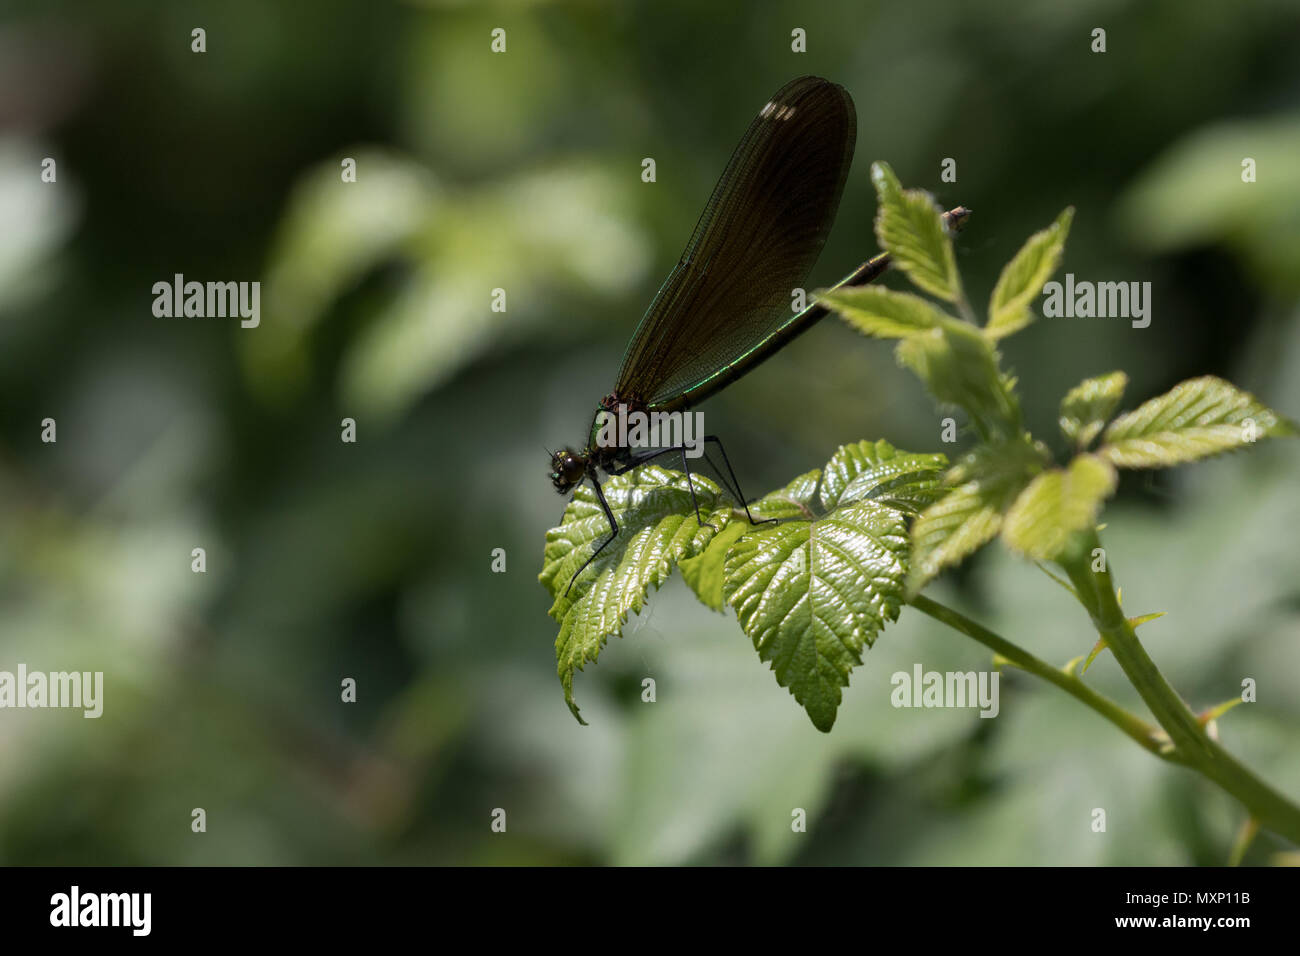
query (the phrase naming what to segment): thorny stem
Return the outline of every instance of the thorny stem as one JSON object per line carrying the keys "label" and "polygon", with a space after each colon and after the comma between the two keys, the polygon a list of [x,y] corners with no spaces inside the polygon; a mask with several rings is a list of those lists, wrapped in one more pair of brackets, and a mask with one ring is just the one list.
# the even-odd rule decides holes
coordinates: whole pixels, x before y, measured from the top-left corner
{"label": "thorny stem", "polygon": [[1072,666],[1060,670],[952,609],[919,594],[910,601],[912,606],[984,645],[1018,667],[1057,686],[1108,720],[1148,751],[1162,759],[1196,771],[1238,799],[1247,808],[1254,822],[1300,844],[1300,808],[1245,767],[1208,735],[1199,720],[1164,677],[1138,641],[1134,628],[1120,608],[1107,562],[1097,564],[1103,569],[1093,572],[1093,556],[1101,546],[1095,530],[1080,536],[1076,547],[1057,561],[1072,581],[1077,596],[1119,664],[1160,725],[1160,730],[1087,686],[1073,672]]}
{"label": "thorny stem", "polygon": [[1120,607],[1109,567],[1109,557],[1098,564],[1101,570],[1092,571],[1093,554],[1105,555],[1095,530],[1080,536],[1079,547],[1059,560],[1103,639],[1128,677],[1170,739],[1181,762],[1204,775],[1240,801],[1260,825],[1300,844],[1300,808],[1249,770],[1209,736],[1200,721],[1164,677],[1138,640],[1134,628]]}
{"label": "thorny stem", "polygon": [[1158,729],[1091,688],[1070,671],[1054,667],[953,609],[918,594],[910,601],[913,607],[981,643],[1016,666],[1057,686],[1111,722],[1145,749],[1163,759],[1176,761],[1174,754],[1162,746],[1162,736]]}

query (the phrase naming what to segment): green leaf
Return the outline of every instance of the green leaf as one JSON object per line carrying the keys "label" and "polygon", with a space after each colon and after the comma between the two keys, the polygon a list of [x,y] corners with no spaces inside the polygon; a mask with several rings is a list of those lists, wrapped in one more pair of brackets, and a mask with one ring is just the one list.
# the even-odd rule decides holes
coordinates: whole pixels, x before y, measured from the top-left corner
{"label": "green leaf", "polygon": [[949,235],[942,219],[941,211],[927,193],[919,190],[904,191],[892,170],[886,163],[878,162],[872,165],[871,174],[878,196],[879,206],[875,226],[879,244],[892,255],[895,265],[905,273],[918,288],[949,302],[957,302],[962,298],[961,284]]}
{"label": "green leaf", "polygon": [[1021,491],[1044,466],[1046,455],[1042,448],[1023,439],[978,447],[950,471],[946,480],[953,488],[947,495],[926,509],[914,523],[911,531],[912,553],[908,584],[908,594],[914,594],[943,569],[958,563],[994,537],[1000,528],[1003,514]]}
{"label": "green leaf", "polygon": [[680,561],[679,566],[685,581],[705,606],[722,613],[725,609],[724,586],[724,564],[727,553],[731,547],[748,529],[746,521],[738,520],[732,522],[714,536],[702,554]]}
{"label": "green leaf", "polygon": [[1124,372],[1118,371],[1106,375],[1085,380],[1069,391],[1063,399],[1060,408],[1059,426],[1064,436],[1080,450],[1085,449],[1101,431],[1119,403],[1128,380]]}
{"label": "green leaf", "polygon": [[608,535],[608,524],[593,489],[586,483],[577,488],[559,526],[547,532],[544,566],[538,579],[556,598],[549,614],[562,625],[556,641],[558,672],[570,710],[582,722],[573,695],[573,673],[595,659],[609,635],[619,636],[629,613],[640,610],[651,586],[658,588],[668,577],[674,564],[704,552],[714,535],[733,519],[733,504],[716,484],[696,474],[692,479],[705,525],[698,524],[685,475],[647,464],[603,483],[604,494],[619,524],[619,535],[569,586],[573,575]]}
{"label": "green leaf", "polygon": [[750,514],[757,520],[795,518],[801,518],[810,520],[815,517],[814,508],[822,475],[821,469],[815,469],[797,477],[781,489],[770,493],[757,501],[749,503]]}
{"label": "green leaf", "polygon": [[[943,478],[949,459],[940,454],[915,454],[900,450],[882,439],[840,446],[827,464],[826,471],[811,471],[749,506],[755,519],[782,518],[812,519],[819,490],[822,509],[828,511],[866,498],[906,514],[915,514],[947,493]],[[723,568],[728,549],[750,528],[747,522],[733,522],[709,542],[705,553],[681,562],[681,575],[703,603],[718,611],[723,610]]]}
{"label": "green leaf", "polygon": [[1003,539],[1014,551],[1038,560],[1052,560],[1061,553],[1074,533],[1094,526],[1103,501],[1114,492],[1118,474],[1112,464],[1094,455],[1086,454],[1075,458],[1066,469],[1053,469],[1039,475],[1023,490],[1005,516],[1002,532]]}
{"label": "green leaf", "polygon": [[862,286],[818,291],[816,299],[839,314],[853,327],[864,334],[880,338],[903,338],[912,334],[937,327],[944,315],[927,301],[913,294],[897,292],[877,286]]}
{"label": "green leaf", "polygon": [[999,370],[998,355],[991,342],[980,330],[962,321],[944,317],[939,327],[926,332],[915,334],[899,342],[896,351],[898,361],[915,373],[938,402],[962,408],[970,415],[984,436],[1012,436],[1020,431],[1020,411],[1009,382]]}
{"label": "green leaf", "polygon": [[942,478],[948,462],[943,454],[919,454],[899,451],[883,439],[876,442],[864,441],[840,447],[827,465],[822,481],[821,497],[824,508],[828,510],[857,501],[869,499],[909,514],[915,514],[948,493]]}
{"label": "green leaf", "polygon": [[1096,453],[1118,466],[1132,468],[1161,467],[1183,463],[1241,447],[1263,436],[1279,437],[1297,434],[1294,425],[1257,401],[1253,396],[1214,376],[1205,376],[1180,383],[1168,392],[1117,418],[1105,431],[1103,445]]}
{"label": "green leaf", "polygon": [[830,731],[852,668],[860,664],[863,649],[870,646],[884,623],[896,620],[902,603],[908,551],[906,517],[900,512],[870,500],[850,504],[825,517],[756,528],[731,548],[726,560],[726,596],[763,661],[769,662],[780,686],[787,687],[819,730]]}
{"label": "green leaf", "polygon": [[1052,225],[1032,235],[1003,270],[993,291],[989,305],[989,317],[984,331],[993,339],[998,339],[1017,331],[1029,324],[1034,317],[1029,305],[1059,266],[1074,211],[1073,207],[1067,207]]}

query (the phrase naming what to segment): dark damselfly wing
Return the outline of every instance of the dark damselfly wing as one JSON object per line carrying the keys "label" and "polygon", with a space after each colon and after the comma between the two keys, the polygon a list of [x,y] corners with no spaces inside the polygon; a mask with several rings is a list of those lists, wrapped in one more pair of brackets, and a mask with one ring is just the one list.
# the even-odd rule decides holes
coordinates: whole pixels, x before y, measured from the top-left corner
{"label": "dark damselfly wing", "polygon": [[847,90],[822,78],[807,76],[791,81],[770,98],[743,136],[709,200],[682,257],[653,300],[628,347],[615,389],[621,399],[642,401],[653,408],[679,408],[693,404],[737,377],[744,355],[792,319],[792,292],[804,283],[829,234],[852,160],[856,135],[855,109]]}

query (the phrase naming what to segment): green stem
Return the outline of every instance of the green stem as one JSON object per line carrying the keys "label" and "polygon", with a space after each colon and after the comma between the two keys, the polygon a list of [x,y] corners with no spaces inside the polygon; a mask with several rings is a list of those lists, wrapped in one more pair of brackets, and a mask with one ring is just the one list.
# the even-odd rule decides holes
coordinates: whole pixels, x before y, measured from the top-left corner
{"label": "green stem", "polygon": [[1109,568],[1109,558],[1098,562],[1101,570],[1093,571],[1094,553],[1105,557],[1095,530],[1079,536],[1078,547],[1059,559],[1100,635],[1173,744],[1177,759],[1216,783],[1240,801],[1261,825],[1300,844],[1300,808],[1263,781],[1209,737],[1200,721],[1164,677],[1144,649],[1119,604]]}
{"label": "green stem", "polygon": [[1116,726],[1144,748],[1163,759],[1177,761],[1176,755],[1163,746],[1159,730],[1097,692],[1072,674],[1051,665],[954,610],[922,595],[916,595],[910,603],[913,607],[981,643],[1018,667],[1055,685],[1098,713]]}

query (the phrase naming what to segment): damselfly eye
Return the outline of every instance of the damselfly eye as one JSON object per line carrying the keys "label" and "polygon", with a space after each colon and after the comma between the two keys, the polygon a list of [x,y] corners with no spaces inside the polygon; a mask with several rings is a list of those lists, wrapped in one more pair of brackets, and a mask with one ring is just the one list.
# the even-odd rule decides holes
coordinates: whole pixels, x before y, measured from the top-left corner
{"label": "damselfly eye", "polygon": [[582,480],[586,472],[587,463],[585,457],[578,454],[571,449],[566,449],[552,454],[550,477],[557,491],[561,493],[566,493]]}

